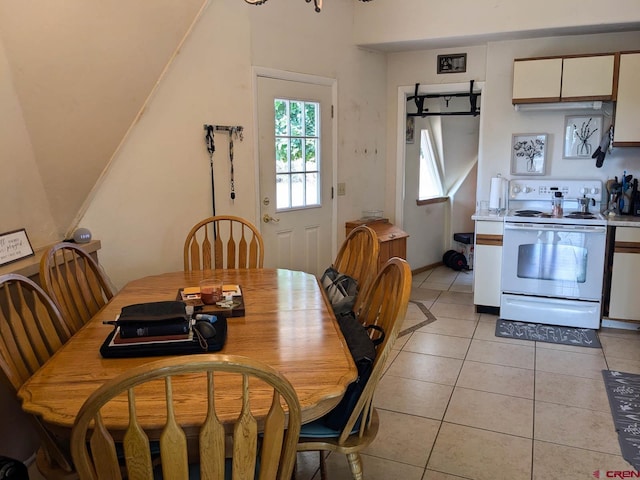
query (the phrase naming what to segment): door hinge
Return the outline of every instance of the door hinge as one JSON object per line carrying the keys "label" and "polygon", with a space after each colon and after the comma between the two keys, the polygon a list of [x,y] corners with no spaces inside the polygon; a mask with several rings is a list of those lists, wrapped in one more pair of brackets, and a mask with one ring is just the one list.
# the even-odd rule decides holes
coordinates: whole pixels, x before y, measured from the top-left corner
{"label": "door hinge", "polygon": [[335,106],[331,105],[331,117],[333,120],[334,116],[334,107]]}
{"label": "door hinge", "polygon": [[331,190],[331,199],[334,199],[334,188],[332,185]]}

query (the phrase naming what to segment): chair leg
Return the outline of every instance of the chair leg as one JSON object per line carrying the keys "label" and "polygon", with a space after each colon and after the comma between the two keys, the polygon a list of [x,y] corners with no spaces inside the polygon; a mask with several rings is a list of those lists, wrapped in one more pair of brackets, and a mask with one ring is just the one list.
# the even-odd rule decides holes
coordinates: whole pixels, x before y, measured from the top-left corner
{"label": "chair leg", "polygon": [[325,460],[326,460],[325,456],[325,452],[323,450],[319,450],[319,462],[320,466],[321,480],[326,480],[326,464]]}
{"label": "chair leg", "polygon": [[354,480],[363,480],[362,462],[359,453],[351,453],[347,454],[347,458],[352,475]]}
{"label": "chair leg", "polygon": [[291,480],[296,480],[297,466],[297,452],[296,454],[296,458],[294,462],[293,470],[292,471]]}

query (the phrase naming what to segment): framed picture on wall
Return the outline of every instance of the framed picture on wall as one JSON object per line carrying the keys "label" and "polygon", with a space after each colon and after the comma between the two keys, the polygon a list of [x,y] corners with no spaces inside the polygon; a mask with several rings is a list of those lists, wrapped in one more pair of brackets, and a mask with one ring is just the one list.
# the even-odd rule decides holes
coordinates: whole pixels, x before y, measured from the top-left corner
{"label": "framed picture on wall", "polygon": [[599,146],[603,133],[603,115],[571,115],[565,117],[563,158],[572,159],[591,159],[593,154]]}
{"label": "framed picture on wall", "polygon": [[511,174],[516,175],[544,175],[546,166],[547,134],[512,134],[511,155]]}
{"label": "framed picture on wall", "polygon": [[412,116],[407,116],[406,119],[406,143],[409,144],[413,144],[414,142],[415,120],[416,119]]}
{"label": "framed picture on wall", "polygon": [[462,73],[466,72],[467,53],[462,54],[440,55],[437,56],[437,74],[454,73]]}

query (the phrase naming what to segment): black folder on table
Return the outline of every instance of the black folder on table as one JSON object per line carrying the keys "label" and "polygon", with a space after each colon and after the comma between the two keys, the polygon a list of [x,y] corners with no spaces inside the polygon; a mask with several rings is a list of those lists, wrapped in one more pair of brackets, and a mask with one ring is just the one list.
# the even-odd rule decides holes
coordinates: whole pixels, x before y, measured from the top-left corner
{"label": "black folder on table", "polygon": [[[150,356],[181,355],[186,354],[214,352],[222,349],[225,343],[227,334],[227,319],[219,317],[214,326],[216,333],[213,337],[206,339],[200,339],[192,332],[189,325],[190,321],[186,311],[184,302],[174,301],[129,305],[123,308],[120,316],[116,322],[116,326],[109,334],[100,348],[101,355],[106,358],[120,358]],[[145,329],[146,334],[142,336],[136,335],[141,329]],[[133,329],[126,334],[122,336],[123,329]],[[118,343],[118,336],[127,341]],[[187,331],[183,331],[183,325],[187,325]],[[155,328],[161,331],[148,332]],[[171,328],[176,328],[180,331],[174,332]],[[186,338],[175,339],[181,335]]]}

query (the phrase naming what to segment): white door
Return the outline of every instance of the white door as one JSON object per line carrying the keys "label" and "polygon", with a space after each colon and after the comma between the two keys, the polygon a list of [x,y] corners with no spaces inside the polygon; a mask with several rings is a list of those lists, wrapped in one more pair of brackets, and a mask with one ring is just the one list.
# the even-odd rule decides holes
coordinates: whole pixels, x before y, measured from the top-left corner
{"label": "white door", "polygon": [[260,220],[265,247],[265,267],[305,271],[317,275],[321,274],[332,262],[332,214],[333,210],[332,171],[332,149],[331,86],[262,77],[257,77],[259,158],[259,194],[261,210]]}

